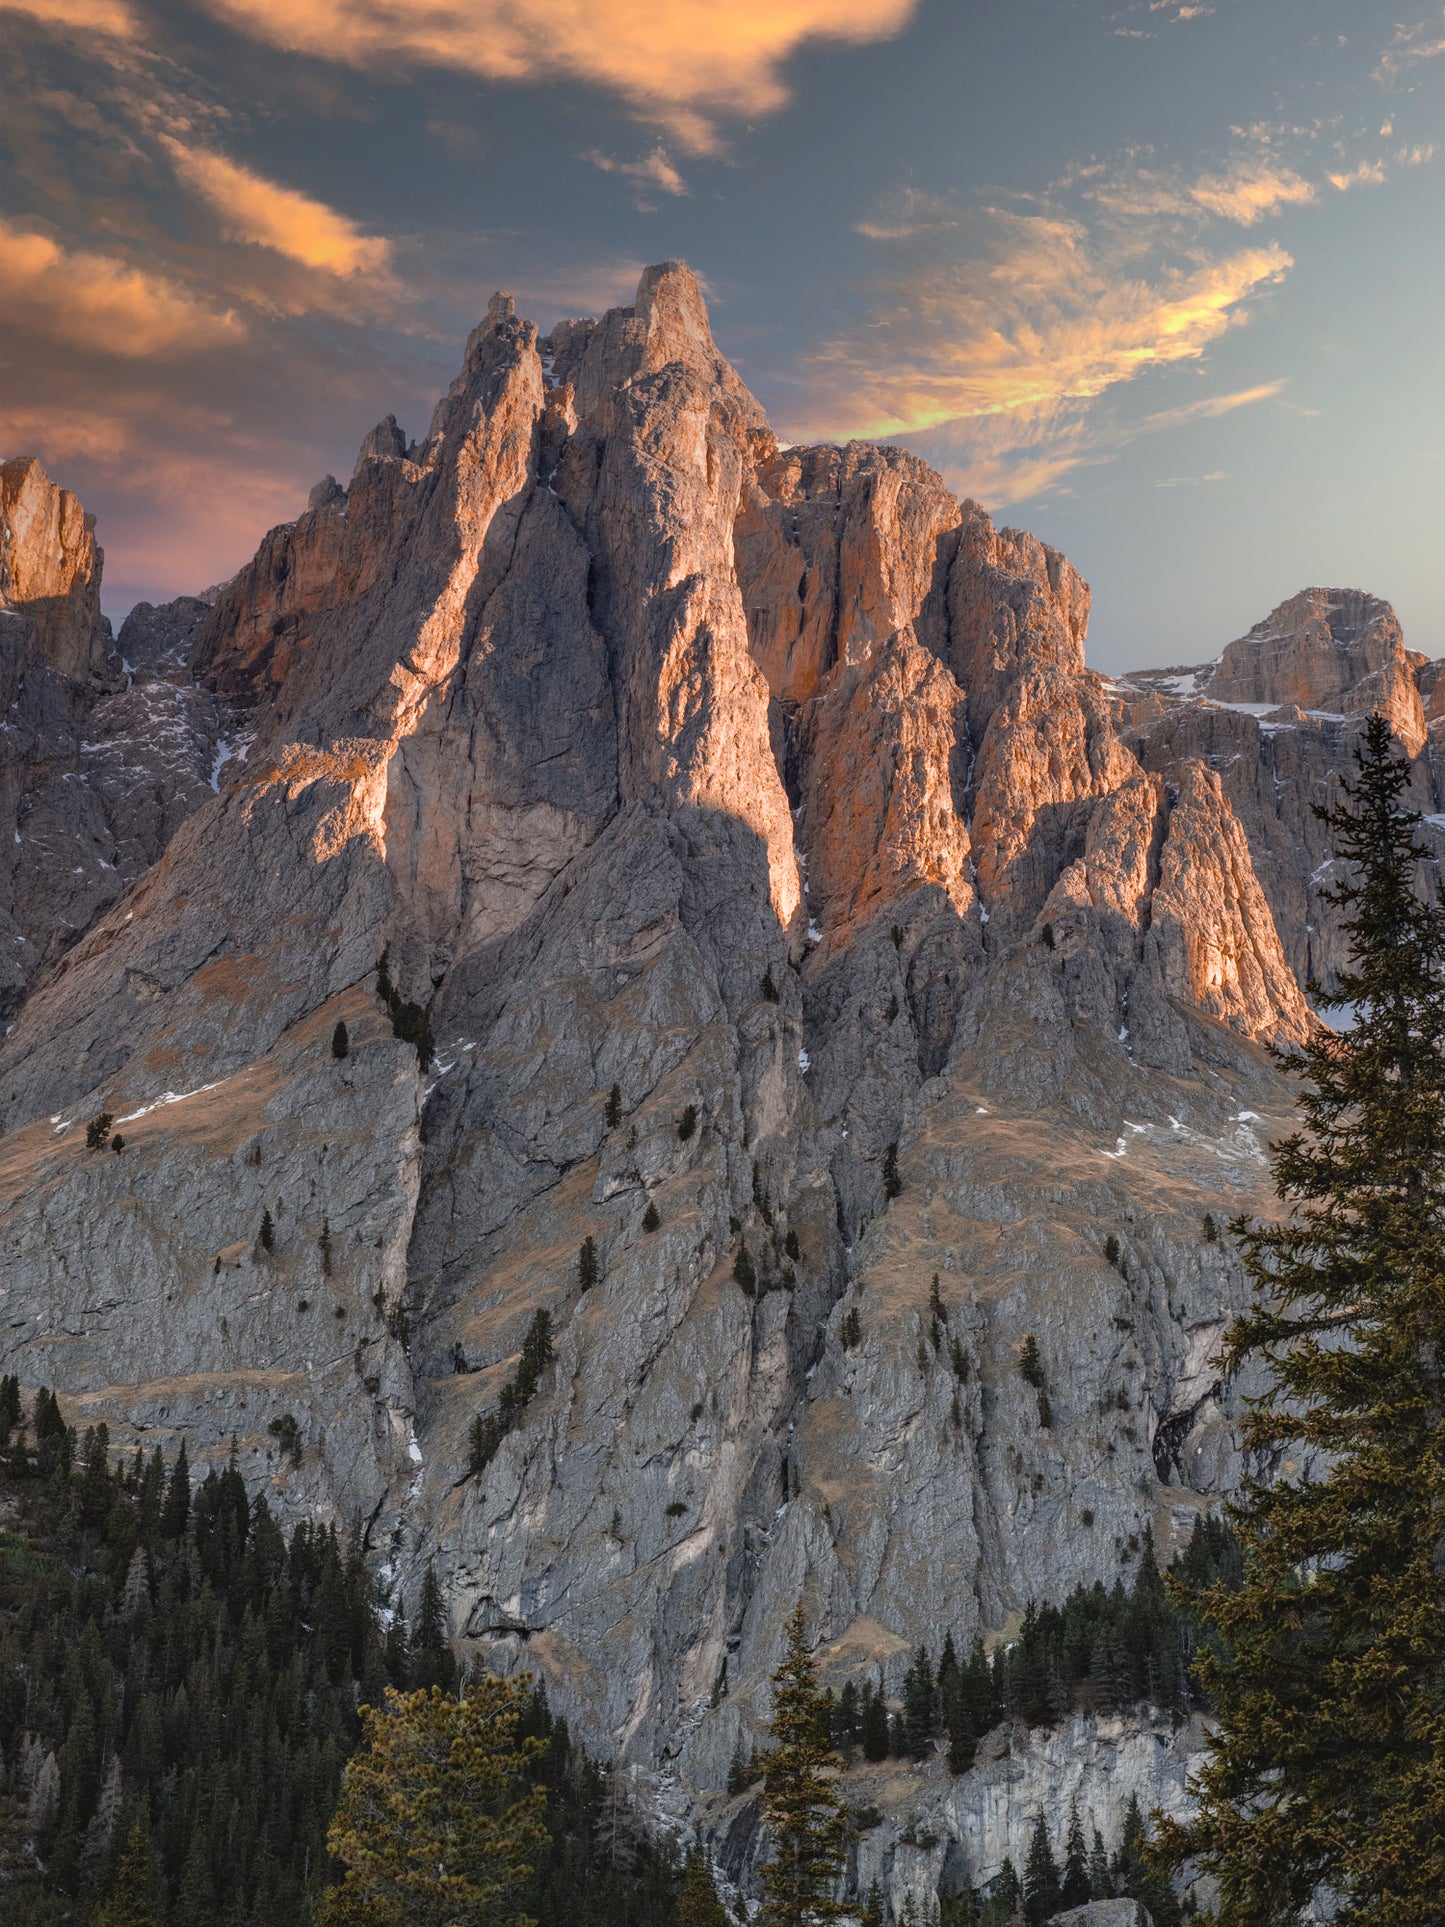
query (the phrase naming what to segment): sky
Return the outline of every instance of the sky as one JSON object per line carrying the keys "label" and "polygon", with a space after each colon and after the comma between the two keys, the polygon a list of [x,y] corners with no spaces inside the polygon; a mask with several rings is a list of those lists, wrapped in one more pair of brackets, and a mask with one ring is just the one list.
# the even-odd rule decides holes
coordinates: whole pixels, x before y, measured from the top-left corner
{"label": "sky", "polygon": [[911,447],[995,515],[1061,547],[1094,587],[1089,659],[1103,670],[1204,660],[1305,585],[1359,586],[1394,602],[1410,647],[1445,653],[1445,195],[1445,13],[1404,0],[496,0],[0,0],[6,115],[0,246],[0,453],[33,453],[98,516],[109,614],[226,580],[327,471],[346,481],[363,434],[387,412],[418,438],[494,288],[540,324],[630,301],[644,263],[684,258],[708,290],[715,336],[789,441],[874,437]]}

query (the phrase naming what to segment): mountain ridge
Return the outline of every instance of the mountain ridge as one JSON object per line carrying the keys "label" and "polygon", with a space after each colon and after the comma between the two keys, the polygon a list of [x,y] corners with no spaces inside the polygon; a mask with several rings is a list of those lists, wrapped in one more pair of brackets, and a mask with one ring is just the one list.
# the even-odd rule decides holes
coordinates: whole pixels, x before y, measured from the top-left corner
{"label": "mountain ridge", "polygon": [[[1251,1384],[1220,1385],[1209,1361],[1245,1283],[1212,1218],[1273,1209],[1262,1144],[1288,1126],[1293,1094],[1267,1052],[1313,1024],[1300,981],[1339,962],[1308,805],[1347,763],[1354,724],[1312,698],[1389,699],[1420,724],[1414,785],[1433,807],[1440,789],[1418,664],[1380,613],[1339,642],[1326,609],[1300,608],[1282,701],[1263,714],[1085,666],[1089,590],[1063,555],[955,500],[917,457],[870,446],[784,450],[713,342],[696,279],[672,262],[646,271],[633,306],[539,335],[498,295],[419,445],[387,418],[365,440],[347,488],[327,482],[216,596],[130,616],[113,689],[96,695],[18,598],[0,623],[22,748],[8,760],[6,903],[18,942],[0,1067],[4,1364],[121,1440],[186,1437],[193,1464],[228,1453],[280,1514],[361,1521],[375,1567],[406,1601],[434,1561],[461,1648],[540,1670],[569,1720],[647,1775],[658,1813],[702,1815],[728,1839],[727,1762],[756,1734],[787,1611],[801,1595],[826,1668],[873,1669],[894,1689],[918,1640],[998,1634],[1027,1602],[1127,1568],[1147,1528],[1165,1554],[1245,1470],[1233,1426]],[[468,1428],[493,1411],[536,1312],[551,1316],[556,1358],[487,1467],[468,1473]],[[171,773],[137,747],[121,781],[88,764],[104,705],[145,700],[176,716]],[[375,993],[381,957],[400,998],[427,1005],[436,1061],[425,1066]],[[118,851],[145,798],[126,858],[81,865],[84,898],[44,890],[65,841]],[[1010,1818],[968,1822],[970,1877],[985,1881],[1019,1844]],[[893,1848],[881,1843],[898,1903],[938,1875]],[[84,1123],[105,1109],[126,1140],[119,1157],[85,1149]],[[929,1340],[933,1278],[964,1370]],[[1117,1790],[1095,1781],[1082,1803],[1117,1832]],[[1026,1335],[1042,1357],[1048,1413],[1018,1364]],[[578,1253],[592,1238],[601,1277],[584,1291]]]}

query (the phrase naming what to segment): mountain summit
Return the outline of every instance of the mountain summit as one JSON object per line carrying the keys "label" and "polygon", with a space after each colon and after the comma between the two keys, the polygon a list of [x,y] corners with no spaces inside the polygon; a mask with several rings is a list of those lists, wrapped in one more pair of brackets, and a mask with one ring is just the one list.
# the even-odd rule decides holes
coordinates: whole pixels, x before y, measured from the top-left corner
{"label": "mountain summit", "polygon": [[[1293,1102],[1265,1047],[1307,1034],[1302,978],[1339,961],[1308,804],[1348,755],[1360,710],[1385,705],[1435,808],[1430,667],[1406,652],[1389,606],[1352,592],[1307,590],[1206,669],[1103,679],[1084,665],[1089,589],[1062,554],[953,497],[920,459],[874,445],[783,447],[714,342],[695,276],[671,262],[646,270],[633,305],[539,334],[498,294],[419,442],[388,418],[230,583],[207,597],[133,612],[113,645],[97,614],[100,556],[76,503],[33,463],[6,463],[0,907],[4,1370],[58,1389],[68,1416],[238,1468],[282,1515],[355,1523],[382,1578],[409,1605],[432,1561],[462,1647],[536,1670],[590,1745],[644,1771],[658,1813],[710,1812],[729,1871],[747,1878],[748,1831],[726,1833],[728,1764],[756,1739],[789,1610],[802,1598],[825,1680],[901,1682],[915,1648],[1002,1632],[1029,1603],[1131,1572],[1146,1533],[1165,1555],[1244,1471],[1213,1353],[1245,1283],[1213,1220],[1271,1208],[1262,1147]],[[954,1842],[979,1882],[1024,1853],[1034,1807],[991,1797],[998,1762],[954,1779],[933,1768],[859,1854],[923,1899]],[[1167,1729],[1062,1747],[1023,1741],[1026,1786],[1090,1787],[1119,1824],[1130,1792],[1178,1810],[1184,1757]],[[87,1123],[105,1114],[122,1150],[87,1148]],[[901,1844],[925,1809],[932,1849]]]}

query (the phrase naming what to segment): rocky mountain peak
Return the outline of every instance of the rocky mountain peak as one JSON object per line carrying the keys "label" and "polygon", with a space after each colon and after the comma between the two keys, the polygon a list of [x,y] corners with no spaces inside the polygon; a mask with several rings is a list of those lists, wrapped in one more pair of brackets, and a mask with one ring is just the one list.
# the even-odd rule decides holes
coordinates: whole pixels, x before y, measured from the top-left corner
{"label": "rocky mountain peak", "polygon": [[22,456],[0,463],[0,612],[29,629],[26,641],[13,634],[5,642],[13,661],[26,654],[73,682],[105,681],[114,677],[110,625],[101,614],[99,596],[103,558],[94,538],[94,517],[86,514],[74,493],[55,484],[35,457]]}
{"label": "rocky mountain peak", "polygon": [[1388,603],[1358,590],[1310,588],[1280,604],[1247,634],[1226,647],[1205,689],[1213,701],[1285,706],[1330,715],[1366,715],[1379,708],[1411,755],[1419,752],[1425,738],[1424,714],[1412,671],[1421,658],[1410,659],[1396,615]]}
{"label": "rocky mountain peak", "polygon": [[[1306,1033],[1301,967],[1318,960],[1314,846],[1295,819],[1348,750],[1346,726],[1100,678],[1083,661],[1090,589],[1060,553],[961,501],[914,455],[870,446],[783,448],[713,339],[697,278],[676,262],[646,271],[634,304],[538,333],[497,296],[420,444],[384,417],[344,489],[331,477],[214,599],[146,613],[129,687],[80,700],[27,671],[0,794],[9,1029],[0,1050],[0,1267],[8,1294],[0,1363],[113,1433],[187,1437],[193,1465],[230,1454],[280,1514],[359,1521],[375,1565],[406,1600],[434,1561],[458,1640],[503,1666],[526,1656],[586,1736],[653,1772],[657,1805],[709,1802],[753,1734],[786,1611],[803,1596],[828,1676],[899,1679],[917,1642],[998,1633],[1027,1602],[1118,1572],[1148,1527],[1165,1550],[1243,1473],[1229,1400],[1209,1364],[1242,1279],[1203,1217],[1268,1206],[1261,1143],[1293,1101],[1263,1046]],[[1383,617],[1325,604],[1287,618],[1313,704],[1327,652],[1352,691],[1399,660]],[[468,1458],[474,1420],[496,1414],[535,1313],[551,1317],[556,1356],[484,1465]],[[56,503],[30,580],[86,586],[83,516]],[[85,1121],[108,1110],[124,1134],[121,1156],[87,1151]],[[1023,1336],[1035,1339],[1047,1392],[1018,1375]]]}

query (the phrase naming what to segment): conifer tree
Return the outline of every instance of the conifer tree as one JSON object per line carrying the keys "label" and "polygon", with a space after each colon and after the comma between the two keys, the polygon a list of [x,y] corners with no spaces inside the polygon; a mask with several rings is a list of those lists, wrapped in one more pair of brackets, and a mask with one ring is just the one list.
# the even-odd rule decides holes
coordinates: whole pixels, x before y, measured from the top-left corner
{"label": "conifer tree", "polygon": [[489,1927],[523,1927],[523,1886],[546,1839],[544,1790],[527,1786],[543,1748],[537,1739],[517,1740],[517,1727],[530,1702],[530,1676],[506,1679],[488,1675],[473,1681],[459,1701],[434,1688],[406,1695],[388,1691],[386,1709],[362,1708],[365,1745],[349,1762],[327,1845],[347,1869],[343,1883],[329,1893],[321,1916],[327,1927],[454,1927],[458,1922],[486,1921]]}
{"label": "conifer tree", "polygon": [[933,1727],[934,1699],[934,1681],[926,1648],[920,1645],[905,1680],[904,1691],[903,1732],[906,1751],[913,1759],[921,1760],[927,1755]]}
{"label": "conifer tree", "polygon": [[349,1054],[349,1038],[346,1023],[339,1019],[332,1033],[331,1048],[333,1057],[338,1060],[344,1060]]}
{"label": "conifer tree", "polygon": [[1279,1225],[1235,1226],[1257,1295],[1226,1343],[1231,1365],[1262,1358],[1273,1385],[1249,1417],[1247,1443],[1269,1463],[1285,1457],[1303,1468],[1299,1476],[1249,1486],[1233,1515],[1244,1549],[1243,1583],[1191,1601],[1224,1641],[1195,1661],[1220,1716],[1209,1759],[1197,1779],[1198,1819],[1164,1831],[1170,1855],[1194,1854],[1219,1880],[1224,1914],[1242,1927],[1295,1920],[1318,1887],[1328,1888],[1356,1927],[1393,1927],[1436,1919],[1445,1883],[1445,1253],[1445,916],[1415,896],[1418,814],[1401,806],[1409,774],[1380,715],[1369,722],[1343,805],[1320,811],[1351,874],[1330,898],[1344,909],[1354,962],[1324,1005],[1354,1007],[1352,1031],[1314,1033],[1300,1058],[1304,1128],[1273,1149],[1275,1183],[1292,1214]]}
{"label": "conifer tree", "polygon": [[1023,1903],[1023,1889],[1011,1857],[1005,1856],[992,1898],[999,1903],[1006,1919],[1011,1920],[1017,1915],[1021,1916]]}
{"label": "conifer tree", "polygon": [[160,1519],[160,1529],[163,1539],[178,1540],[185,1534],[190,1514],[191,1498],[187,1450],[184,1437],[167,1488]]}
{"label": "conifer tree", "polygon": [[1051,1847],[1044,1819],[1041,1813],[1036,1819],[1025,1864],[1023,1883],[1025,1915],[1030,1927],[1041,1927],[1059,1907],[1060,1885],[1058,1869]]}
{"label": "conifer tree", "polygon": [[600,1273],[594,1237],[589,1235],[580,1247],[578,1261],[578,1287],[581,1292],[586,1292],[597,1284]]}
{"label": "conifer tree", "polygon": [[838,1763],[821,1728],[815,1670],[807,1644],[804,1611],[800,1602],[788,1622],[786,1655],[773,1677],[772,1748],[766,1759],[764,1817],[772,1852],[763,1874],[762,1927],[816,1927],[841,1918],[845,1910],[835,1897],[843,1865],[846,1817],[831,1771]]}
{"label": "conifer tree", "polygon": [[112,1491],[108,1459],[109,1433],[104,1423],[97,1427],[88,1429],[84,1441],[82,1479],[78,1503],[80,1520],[83,1526],[95,1530],[103,1526],[110,1509]]}
{"label": "conifer tree", "polygon": [[1099,1829],[1094,1826],[1088,1864],[1089,1899],[1094,1900],[1111,1897],[1112,1886],[1107,1855]]}
{"label": "conifer tree", "polygon": [[1076,1799],[1071,1805],[1070,1822],[1065,1845],[1065,1861],[1060,1881],[1059,1906],[1061,1910],[1068,1910],[1087,1903],[1091,1897],[1087,1846]]}
{"label": "conifer tree", "polygon": [[861,1744],[865,1759],[875,1762],[885,1759],[888,1754],[888,1715],[886,1703],[880,1691],[870,1683],[865,1689],[861,1714]]}
{"label": "conifer tree", "polygon": [[896,1141],[887,1146],[884,1155],[882,1171],[884,1196],[891,1201],[901,1194],[903,1185],[898,1166],[898,1145]]}
{"label": "conifer tree", "polygon": [[700,1845],[695,1843],[688,1855],[677,1903],[677,1927],[731,1927],[730,1918],[719,1897],[710,1867]]}
{"label": "conifer tree", "polygon": [[433,1562],[429,1562],[424,1577],[412,1640],[410,1677],[413,1685],[419,1687],[436,1686],[449,1693],[456,1684],[457,1667],[448,1639],[445,1607]]}
{"label": "conifer tree", "polygon": [[150,1833],[142,1818],[138,1817],[131,1828],[108,1898],[93,1916],[92,1927],[158,1927],[154,1854]]}

